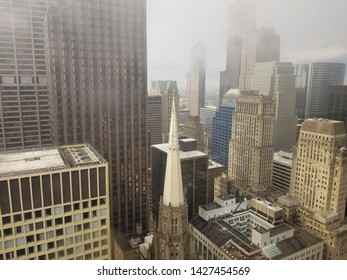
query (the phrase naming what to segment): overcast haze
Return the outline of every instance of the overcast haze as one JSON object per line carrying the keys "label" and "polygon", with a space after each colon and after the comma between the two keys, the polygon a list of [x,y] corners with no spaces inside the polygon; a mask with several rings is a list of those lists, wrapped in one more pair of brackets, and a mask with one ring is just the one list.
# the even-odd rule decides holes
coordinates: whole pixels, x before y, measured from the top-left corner
{"label": "overcast haze", "polygon": [[[193,45],[201,41],[206,46],[207,59],[206,66],[207,70],[206,81],[207,92],[218,92],[219,86],[219,72],[225,70],[226,56],[227,24],[228,7],[234,0],[147,0],[147,13],[148,81],[155,80],[177,80],[181,93],[185,92],[186,82],[186,75],[190,67],[190,55]],[[297,63],[307,63],[313,61],[327,61],[347,63],[347,0],[257,0],[257,28],[266,27],[274,27],[281,38],[281,61],[285,61]]]}

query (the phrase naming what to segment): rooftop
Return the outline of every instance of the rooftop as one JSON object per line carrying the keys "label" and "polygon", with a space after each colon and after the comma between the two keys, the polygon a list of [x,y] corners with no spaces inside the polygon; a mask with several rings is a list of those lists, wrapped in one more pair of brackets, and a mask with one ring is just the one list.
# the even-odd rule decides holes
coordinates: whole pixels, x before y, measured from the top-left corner
{"label": "rooftop", "polygon": [[9,175],[19,173],[28,173],[37,170],[43,170],[60,169],[65,167],[65,164],[59,151],[57,148],[53,148],[49,149],[45,149],[25,151],[6,153],[0,154],[0,176]]}
{"label": "rooftop", "polygon": [[[206,154],[199,151],[198,150],[190,151],[185,152],[180,150],[180,158],[181,160],[194,158],[201,157],[207,157],[207,155]],[[152,147],[156,148],[166,153],[168,153],[168,143],[164,143],[162,144],[152,145]]]}
{"label": "rooftop", "polygon": [[310,132],[320,134],[329,135],[329,136],[346,134],[346,130],[343,122],[341,121],[332,120],[320,118],[314,118],[312,119],[307,119],[303,122],[301,130],[303,132]]}
{"label": "rooftop", "polygon": [[26,174],[34,172],[38,172],[55,170],[92,164],[107,163],[89,144],[79,144],[81,145],[76,145],[57,147],[45,148],[41,148],[29,150],[0,153],[0,176],[8,176],[18,174]]}

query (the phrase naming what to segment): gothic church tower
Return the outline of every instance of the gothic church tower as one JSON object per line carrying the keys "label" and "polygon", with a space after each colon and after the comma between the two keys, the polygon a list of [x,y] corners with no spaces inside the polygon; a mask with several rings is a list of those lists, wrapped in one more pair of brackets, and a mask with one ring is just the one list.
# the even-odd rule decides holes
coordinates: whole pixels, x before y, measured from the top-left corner
{"label": "gothic church tower", "polygon": [[171,115],[171,119],[169,137],[169,149],[167,155],[167,160],[164,187],[163,195],[160,200],[159,211],[158,225],[155,236],[155,259],[160,260],[179,260],[188,259],[189,247],[188,218],[187,204],[184,197],[182,179],[180,158],[179,151],[178,133],[177,118],[175,108],[175,103],[173,102]]}

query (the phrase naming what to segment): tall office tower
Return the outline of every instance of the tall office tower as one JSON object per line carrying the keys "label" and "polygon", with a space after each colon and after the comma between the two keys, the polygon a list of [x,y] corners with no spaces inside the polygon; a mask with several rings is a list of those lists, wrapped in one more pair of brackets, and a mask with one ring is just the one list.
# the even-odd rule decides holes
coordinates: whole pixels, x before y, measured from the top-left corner
{"label": "tall office tower", "polygon": [[229,164],[228,177],[233,180],[236,187],[241,193],[252,194],[260,194],[266,192],[271,185],[272,177],[272,170],[274,149],[273,140],[274,122],[272,98],[268,96],[246,95],[242,94],[236,97],[236,108],[232,118],[232,133],[229,148]]}
{"label": "tall office tower", "polygon": [[162,96],[160,95],[149,95],[147,98],[147,113],[148,129],[150,133],[150,145],[153,145],[162,143]]}
{"label": "tall office tower", "polygon": [[[162,97],[161,118],[162,122],[161,126],[162,134],[162,139],[160,143],[168,143],[168,137],[170,125],[171,111],[173,101],[175,102],[176,114],[177,116],[179,113],[179,98],[177,82],[168,80],[166,81],[152,81],[151,86],[150,95],[154,95],[156,96],[161,95]],[[154,143],[157,144],[159,143]]]}
{"label": "tall office tower", "polygon": [[229,157],[229,142],[231,137],[232,129],[232,114],[235,110],[236,100],[233,94],[238,94],[238,90],[234,90],[230,89],[224,96],[221,102],[222,105],[218,108],[212,122],[212,132],[211,155],[211,159],[216,162],[223,165],[225,170],[228,171]]}
{"label": "tall office tower", "polygon": [[341,63],[311,63],[309,66],[306,97],[305,119],[314,117],[325,118],[327,117],[328,103],[328,87],[332,85],[343,85],[346,68],[346,65]]}
{"label": "tall office tower", "polygon": [[306,94],[307,89],[308,67],[310,66],[307,64],[294,64],[295,87],[296,91],[296,103],[295,107],[296,115],[299,119],[304,119],[305,117]]}
{"label": "tall office tower", "polygon": [[241,59],[242,39],[244,35],[252,33],[256,28],[256,0],[239,0],[231,4],[229,12],[228,23],[227,48],[226,67],[225,71],[220,72],[219,104],[222,103],[223,96],[230,88],[239,88],[240,63]]}
{"label": "tall office tower", "polygon": [[55,0],[32,1],[24,0],[4,0],[0,2],[0,50],[0,151],[48,146],[52,144],[50,136],[50,129],[48,109],[48,98],[46,72],[43,35],[43,24],[46,14],[48,3],[55,4]]}
{"label": "tall office tower", "polygon": [[47,260],[56,259],[73,259],[77,260],[92,259],[111,259],[110,205],[108,171],[108,164],[89,144],[81,144],[54,148],[44,148],[16,151],[0,154],[0,260],[21,259]]}
{"label": "tall office tower", "polygon": [[147,100],[146,59],[146,2],[135,0],[104,1],[100,0],[65,0],[57,7],[50,7],[45,25],[45,43],[50,102],[50,117],[55,144],[89,142],[110,164],[110,182],[112,190],[112,225],[123,233],[134,233],[137,224],[141,224],[145,230],[148,226],[148,144],[146,104]]}
{"label": "tall office tower", "polygon": [[191,54],[191,67],[190,71],[187,75],[187,96],[188,100],[187,105],[188,109],[190,109],[190,114],[193,116],[199,116],[200,112],[200,108],[205,107],[205,91],[206,69],[206,51],[204,45],[200,42],[193,47]]}
{"label": "tall office tower", "polygon": [[243,37],[242,45],[241,60],[240,68],[239,85],[239,89],[251,89],[251,80],[256,63],[261,62],[279,61],[280,57],[280,36],[276,34],[275,29],[271,28],[262,28],[261,30],[257,30],[250,34]]}
{"label": "tall office tower", "polygon": [[295,78],[293,74],[294,69],[292,63],[286,62],[264,62],[262,63],[256,63],[253,74],[251,78],[251,88],[258,90],[260,95],[269,96],[273,98],[274,114],[275,118],[274,135],[274,144],[275,152],[282,150],[290,152],[295,144],[296,136],[296,132],[297,118],[295,114],[295,100],[296,96],[295,89]]}
{"label": "tall office tower", "polygon": [[303,123],[300,133],[299,139],[294,149],[290,191],[291,197],[299,201],[299,206],[296,219],[297,223],[308,230],[325,239],[325,247],[323,259],[347,259],[347,228],[344,222],[347,193],[347,164],[346,131],[343,122],[323,119],[307,119]]}
{"label": "tall office tower", "polygon": [[203,126],[200,121],[200,117],[199,116],[195,116],[189,115],[187,120],[186,121],[183,126],[183,136],[195,139],[197,140],[197,150],[204,152],[206,151],[204,130]]}
{"label": "tall office tower", "polygon": [[209,107],[200,108],[200,117],[201,123],[203,126],[203,127],[205,134],[205,141],[207,138],[207,145],[208,151],[210,151],[212,146],[212,121],[216,113],[216,109],[217,110],[215,106],[207,106]]}
{"label": "tall office tower", "polygon": [[155,233],[156,242],[155,247],[155,251],[156,259],[169,260],[179,260],[188,259],[189,247],[188,220],[188,208],[183,189],[181,167],[180,150],[178,138],[178,129],[176,112],[175,108],[175,104],[173,104],[172,109],[168,149],[163,195],[160,200],[159,207],[158,227]]}
{"label": "tall office tower", "polygon": [[341,86],[343,85],[339,86],[329,86],[328,91],[328,111],[327,115],[328,119],[335,120],[339,120],[344,122],[346,129],[347,127],[347,85]]}
{"label": "tall office tower", "polygon": [[[197,140],[190,138],[180,138],[179,143],[180,149],[179,153],[181,161],[182,175],[184,193],[187,200],[188,208],[188,216],[189,220],[196,216],[200,205],[205,204],[208,200],[208,196],[210,192],[208,183],[209,175],[213,176],[213,171],[209,172],[209,166],[208,155],[197,150]],[[165,143],[151,146],[151,156],[152,160],[151,167],[151,185],[152,189],[151,194],[152,212],[153,216],[157,221],[158,215],[160,198],[163,194],[163,189],[165,178],[166,164],[169,152],[169,147],[168,143]]]}

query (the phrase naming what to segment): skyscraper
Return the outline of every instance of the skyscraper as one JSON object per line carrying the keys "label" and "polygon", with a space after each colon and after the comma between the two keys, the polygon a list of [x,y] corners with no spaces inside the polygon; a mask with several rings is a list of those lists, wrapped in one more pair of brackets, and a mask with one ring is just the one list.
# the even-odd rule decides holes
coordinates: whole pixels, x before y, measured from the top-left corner
{"label": "skyscraper", "polygon": [[323,119],[308,119],[303,122],[299,138],[293,152],[293,157],[290,192],[291,196],[300,203],[296,212],[295,222],[302,227],[317,235],[325,240],[324,259],[347,259],[347,227],[344,221],[347,195],[347,162],[346,131],[343,122]]}
{"label": "skyscraper", "polygon": [[91,0],[63,0],[58,7],[50,7],[45,25],[45,44],[50,102],[50,119],[52,126],[52,134],[56,145],[83,142],[89,142],[110,163],[110,173],[112,221],[113,226],[125,234],[134,232],[137,224],[141,224],[145,230],[148,226],[148,145],[146,104],[147,100],[146,59],[146,2],[142,0],[123,0],[113,1]]}
{"label": "skyscraper", "polygon": [[190,71],[187,75],[187,87],[188,109],[190,109],[190,116],[199,116],[200,108],[205,107],[205,91],[206,69],[206,53],[204,45],[201,42],[194,46],[191,52],[191,67]]}
{"label": "skyscraper", "polygon": [[51,145],[49,117],[48,110],[48,98],[45,59],[43,33],[43,22],[46,15],[48,4],[55,4],[55,0],[32,1],[22,0],[13,1],[11,0],[5,0],[0,2],[0,28],[1,32],[0,47],[0,151],[48,146]]}
{"label": "skyscraper", "polygon": [[346,129],[347,127],[347,85],[343,85],[339,86],[329,86],[328,91],[329,96],[328,97],[328,111],[327,115],[328,119],[335,120],[339,120],[344,122]]}
{"label": "skyscraper", "polygon": [[223,95],[231,88],[235,89],[239,88],[240,63],[241,59],[242,39],[244,35],[249,34],[256,29],[256,0],[239,0],[231,4],[229,12],[228,23],[227,48],[226,67],[225,71],[220,72],[220,78],[219,101],[220,105],[222,103]]}
{"label": "skyscraper", "polygon": [[201,123],[203,126],[203,127],[205,134],[205,142],[207,139],[207,147],[209,152],[212,146],[212,122],[217,110],[216,107],[209,106],[209,107],[200,108],[200,117]]}
{"label": "skyscraper", "polygon": [[256,63],[261,62],[279,61],[280,57],[280,36],[276,34],[275,29],[271,28],[261,28],[263,29],[257,30],[250,34],[246,34],[243,38],[242,43],[241,62],[240,66],[239,89],[251,89],[251,79]]}
{"label": "skyscraper", "polygon": [[307,89],[308,67],[310,66],[307,64],[294,64],[295,87],[296,91],[296,116],[300,119],[304,119],[305,117],[306,94]]}
{"label": "skyscraper", "polygon": [[177,118],[175,110],[175,105],[173,102],[169,137],[169,146],[167,159],[163,195],[160,200],[159,207],[159,211],[158,226],[155,233],[155,251],[156,259],[169,260],[179,260],[188,259],[189,249],[188,218],[187,204],[184,195],[182,179],[180,153],[180,149],[178,139],[178,131]]}
{"label": "skyscraper", "polygon": [[327,118],[328,102],[328,87],[332,85],[343,85],[346,68],[346,65],[341,63],[322,63],[312,63],[309,65],[307,87],[306,97],[306,101],[305,118],[311,118],[315,117],[322,118]]}
{"label": "skyscraper", "polygon": [[234,181],[235,187],[245,194],[257,194],[265,192],[271,186],[272,176],[272,170],[274,149],[273,142],[274,122],[272,98],[268,96],[246,95],[242,95],[236,96],[236,108],[232,118],[232,135],[230,140],[229,153],[229,164],[228,177]]}
{"label": "skyscraper", "polygon": [[295,87],[295,78],[293,74],[294,69],[292,63],[286,62],[261,62],[256,64],[253,74],[251,77],[251,88],[259,91],[259,95],[269,96],[273,98],[274,114],[275,119],[274,134],[274,144],[275,152],[282,150],[290,152],[295,144],[296,136],[296,132],[297,118],[295,114],[295,100],[296,96]]}
{"label": "skyscraper", "polygon": [[178,116],[179,108],[179,96],[178,91],[177,82],[168,80],[164,81],[158,80],[160,81],[152,81],[151,84],[150,95],[156,96],[160,95],[162,97],[161,116],[158,116],[158,118],[161,118],[161,125],[162,137],[161,142],[157,143],[152,143],[150,144],[168,143],[168,138],[170,123],[172,103],[175,102],[176,114]]}

